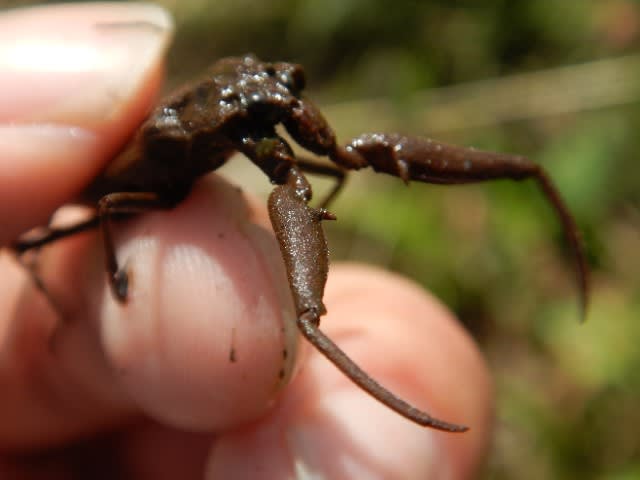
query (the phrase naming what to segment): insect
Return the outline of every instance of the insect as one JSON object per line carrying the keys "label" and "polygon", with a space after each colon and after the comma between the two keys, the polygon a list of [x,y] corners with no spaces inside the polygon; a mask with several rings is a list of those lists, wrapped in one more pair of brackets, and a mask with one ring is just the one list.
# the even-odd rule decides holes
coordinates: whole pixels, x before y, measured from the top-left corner
{"label": "insect", "polygon": [[[302,335],[355,383],[385,405],[417,424],[450,432],[464,432],[468,427],[439,420],[402,400],[371,378],[319,329],[320,317],[327,312],[322,301],[328,270],[328,248],[320,222],[336,218],[325,208],[342,188],[347,170],[358,170],[366,167],[398,177],[406,183],[412,180],[440,184],[458,184],[500,179],[534,179],[558,216],[575,260],[577,278],[583,312],[588,302],[588,269],[575,222],[550,179],[541,167],[521,156],[487,152],[447,144],[424,138],[382,133],[362,134],[343,146],[338,145],[334,133],[316,106],[302,95],[306,80],[302,67],[296,64],[263,62],[252,55],[221,59],[199,80],[183,87],[161,102],[143,123],[130,143],[87,188],[80,200],[96,206],[95,216],[67,228],[49,228],[38,238],[22,237],[12,247],[19,254],[81,231],[99,227],[103,237],[108,278],[114,297],[120,302],[126,302],[129,287],[127,273],[117,262],[111,231],[114,219],[154,209],[170,209],[186,197],[197,178],[220,167],[232,154],[239,151],[263,171],[275,186],[268,200],[268,211],[282,253],[297,314],[297,324]],[[318,209],[309,205],[312,194],[305,172],[329,176],[337,181]],[[333,163],[322,163],[294,154],[288,143],[276,133],[276,125],[282,125],[300,146],[316,155],[327,157]]]}

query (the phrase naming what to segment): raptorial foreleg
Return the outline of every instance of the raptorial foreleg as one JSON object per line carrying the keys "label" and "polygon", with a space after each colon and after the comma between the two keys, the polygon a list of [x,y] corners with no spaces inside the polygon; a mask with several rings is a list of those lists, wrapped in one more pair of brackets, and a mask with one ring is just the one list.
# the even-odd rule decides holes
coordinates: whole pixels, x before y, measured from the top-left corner
{"label": "raptorial foreleg", "polygon": [[301,186],[307,183],[297,167],[292,167],[286,183],[275,188],[269,199],[269,213],[284,260],[297,314],[297,326],[305,338],[329,360],[358,386],[385,405],[406,418],[420,425],[450,432],[466,432],[467,427],[442,421],[418,409],[396,396],[373,379],[354,362],[329,338],[319,329],[320,317],[327,311],[322,301],[328,270],[328,252],[325,238],[321,224],[323,220],[336,218],[325,210],[310,207],[307,203],[311,198]]}
{"label": "raptorial foreleg", "polygon": [[577,282],[579,286],[583,318],[586,313],[589,295],[589,273],[586,258],[575,221],[550,178],[541,166],[522,156],[482,151],[448,144],[426,138],[406,136],[395,134],[364,134],[352,140],[344,147],[336,147],[328,153],[329,157],[343,168],[358,169],[370,166],[376,171],[399,177],[406,183],[412,180],[438,184],[460,184],[502,179],[520,180],[532,178],[536,180],[543,193],[558,215],[566,238],[575,257]]}

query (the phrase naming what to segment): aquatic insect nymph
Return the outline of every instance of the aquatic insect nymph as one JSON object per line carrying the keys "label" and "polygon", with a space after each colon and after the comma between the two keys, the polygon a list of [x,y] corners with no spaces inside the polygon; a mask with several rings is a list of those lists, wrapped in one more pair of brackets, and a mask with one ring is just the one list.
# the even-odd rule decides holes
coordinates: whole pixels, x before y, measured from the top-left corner
{"label": "aquatic insect nymph", "polygon": [[[111,233],[112,219],[154,209],[170,209],[186,197],[197,178],[220,167],[233,153],[240,151],[262,170],[275,186],[268,203],[269,214],[282,253],[297,314],[298,327],[305,338],[360,387],[393,410],[418,424],[451,432],[463,432],[466,427],[437,419],[405,402],[373,380],[319,329],[320,317],[327,311],[322,301],[328,270],[328,250],[321,224],[323,220],[336,218],[325,209],[343,185],[346,171],[368,167],[400,178],[406,183],[412,180],[440,184],[457,184],[499,179],[534,179],[558,215],[575,260],[583,312],[588,301],[588,270],[575,222],[547,174],[540,166],[521,156],[487,152],[446,144],[425,138],[383,133],[365,133],[342,146],[337,144],[334,133],[316,106],[302,95],[305,84],[303,68],[296,64],[263,62],[251,55],[220,60],[199,80],[181,88],[161,102],[140,127],[132,141],[92,183],[79,200],[96,206],[95,216],[77,225],[60,229],[49,228],[38,238],[19,239],[12,247],[20,253],[75,233],[100,226],[106,251],[106,266],[113,294],[118,301],[125,303],[129,287],[127,274],[117,261]],[[336,184],[319,208],[309,206],[312,194],[305,172],[336,178]],[[325,156],[333,163],[322,163],[294,154],[287,142],[275,132],[280,123],[300,146],[316,155]]]}

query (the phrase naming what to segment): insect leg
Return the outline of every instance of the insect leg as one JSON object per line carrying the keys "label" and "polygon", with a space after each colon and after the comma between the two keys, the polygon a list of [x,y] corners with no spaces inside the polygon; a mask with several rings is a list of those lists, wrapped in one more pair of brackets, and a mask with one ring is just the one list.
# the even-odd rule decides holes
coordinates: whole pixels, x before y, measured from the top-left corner
{"label": "insect leg", "polygon": [[333,201],[345,185],[347,174],[343,169],[333,165],[319,162],[311,159],[297,156],[295,161],[302,171],[317,175],[332,177],[337,181],[335,183],[323,200],[319,203],[318,208],[327,208]]}
{"label": "insect leg", "polygon": [[16,254],[18,262],[27,270],[35,286],[47,299],[53,308],[59,313],[61,313],[61,309],[58,303],[48,289],[36,270],[36,264],[26,261],[23,255],[27,252],[35,250],[37,254],[38,249],[57,240],[97,227],[99,223],[98,215],[95,215],[90,218],[81,222],[65,227],[47,227],[41,235],[33,237],[26,237],[18,239],[10,248]]}
{"label": "insect leg", "polygon": [[412,180],[438,184],[459,184],[501,179],[522,180],[531,178],[535,180],[560,220],[565,236],[575,259],[577,281],[581,298],[582,316],[585,317],[589,295],[589,273],[586,258],[575,221],[550,178],[541,166],[521,156],[480,151],[475,149],[451,145],[420,137],[409,137],[396,134],[364,134],[352,140],[346,147],[334,147],[328,153],[329,157],[343,168],[358,169],[370,166],[376,171],[386,173],[400,178],[407,183]]}
{"label": "insect leg", "polygon": [[317,316],[310,312],[305,312],[298,319],[298,326],[304,336],[311,343],[340,370],[357,385],[376,399],[392,410],[411,421],[419,425],[453,433],[459,433],[467,431],[468,427],[443,421],[433,417],[427,413],[418,409],[395,395],[373,379],[356,364],[329,338],[319,329]]}
{"label": "insect leg", "polygon": [[108,194],[101,198],[98,204],[98,216],[104,244],[106,268],[108,275],[110,287],[115,298],[120,302],[126,301],[128,289],[128,276],[126,271],[119,268],[115,253],[115,249],[111,229],[111,222],[113,218],[121,214],[132,214],[162,208],[166,208],[170,206],[155,193],[151,192],[119,192]]}
{"label": "insect leg", "polygon": [[326,241],[321,225],[322,220],[336,218],[325,210],[312,208],[307,203],[310,198],[301,187],[308,183],[297,167],[291,167],[286,183],[275,188],[270,197],[268,207],[270,216],[283,257],[297,313],[298,328],[306,339],[321,353],[358,386],[386,406],[408,419],[420,425],[450,432],[466,432],[467,427],[442,421],[414,407],[398,397],[374,380],[354,362],[329,338],[319,328],[320,318],[326,311],[322,299],[327,276],[329,259]]}
{"label": "insect leg", "polygon": [[270,177],[271,181],[277,184],[269,198],[268,207],[270,217],[282,254],[297,314],[297,325],[302,334],[321,353],[358,386],[383,404],[408,419],[418,424],[450,432],[464,432],[467,427],[439,420],[405,402],[375,381],[354,362],[332,341],[319,329],[320,317],[327,312],[322,300],[327,277],[329,260],[327,244],[321,225],[321,220],[336,219],[324,209],[315,209],[308,205],[312,195],[310,186],[299,167],[288,145],[273,132],[265,132],[269,135],[261,138],[258,134],[244,139],[238,148]]}
{"label": "insect leg", "polygon": [[99,225],[99,218],[97,214],[90,218],[81,222],[69,226],[56,228],[48,227],[43,235],[35,238],[29,238],[19,239],[10,248],[19,255],[29,250],[39,248],[55,241],[75,234],[95,228]]}

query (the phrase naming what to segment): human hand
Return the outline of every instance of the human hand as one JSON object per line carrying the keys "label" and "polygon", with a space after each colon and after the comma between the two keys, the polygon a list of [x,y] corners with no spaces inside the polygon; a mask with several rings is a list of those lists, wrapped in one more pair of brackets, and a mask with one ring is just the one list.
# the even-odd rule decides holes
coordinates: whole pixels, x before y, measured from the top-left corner
{"label": "human hand", "polygon": [[[244,196],[220,178],[211,176],[198,183],[191,195],[173,211],[148,213],[117,227],[118,255],[133,271],[131,297],[125,306],[113,300],[106,282],[99,234],[80,234],[43,250],[37,259],[42,279],[62,310],[57,313],[9,254],[0,255],[0,386],[0,478],[60,478],[105,476],[119,478],[203,478],[247,478],[303,478],[321,475],[325,478],[468,478],[476,471],[488,443],[491,421],[490,383],[484,362],[469,337],[445,309],[414,284],[395,275],[364,266],[332,265],[325,296],[328,311],[321,328],[370,374],[394,392],[437,417],[472,427],[466,434],[448,434],[414,425],[368,397],[316,352],[308,348],[298,351],[299,373],[290,385],[278,375],[291,373],[296,342],[286,334],[295,330],[295,318],[278,248],[270,232],[264,204]],[[171,34],[170,20],[157,6],[104,5],[52,7],[4,13],[0,18],[0,165],[0,245],[6,245],[31,226],[45,224],[56,207],[72,199],[109,160],[142,119],[155,98],[161,79],[163,54]]]}

